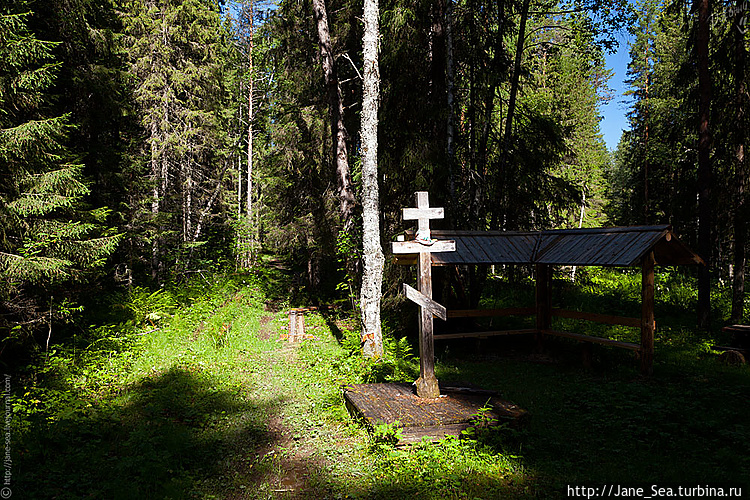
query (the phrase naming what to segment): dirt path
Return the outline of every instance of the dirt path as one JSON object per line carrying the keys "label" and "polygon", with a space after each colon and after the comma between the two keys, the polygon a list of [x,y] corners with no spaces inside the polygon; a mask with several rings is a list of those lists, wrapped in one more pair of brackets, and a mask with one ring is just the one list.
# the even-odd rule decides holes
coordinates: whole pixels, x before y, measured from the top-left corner
{"label": "dirt path", "polygon": [[268,430],[272,437],[272,444],[267,453],[274,453],[278,458],[278,468],[270,480],[271,491],[281,498],[308,498],[314,491],[308,479],[312,469],[324,465],[314,460],[315,450],[309,441],[307,430],[295,428],[291,423],[297,400],[300,396],[289,379],[289,367],[299,363],[297,346],[287,344],[277,352],[277,357],[270,362],[270,376],[266,378],[269,388],[283,393],[286,403],[279,413],[272,415],[268,423]]}
{"label": "dirt path", "polygon": [[[270,472],[255,479],[262,483],[263,489],[270,494],[270,498],[288,499],[327,498],[328,489],[321,477],[326,476],[329,468],[323,449],[331,447],[331,439],[339,440],[310,410],[310,397],[303,381],[305,365],[299,354],[300,344],[291,344],[284,341],[279,349],[263,353],[266,370],[257,382],[259,396],[276,398],[279,402],[268,416],[267,425],[267,444],[257,452],[259,457],[265,457],[273,462]],[[279,338],[279,332],[274,330],[272,316],[262,317],[259,337],[266,339]],[[257,498],[251,495],[243,498]]]}

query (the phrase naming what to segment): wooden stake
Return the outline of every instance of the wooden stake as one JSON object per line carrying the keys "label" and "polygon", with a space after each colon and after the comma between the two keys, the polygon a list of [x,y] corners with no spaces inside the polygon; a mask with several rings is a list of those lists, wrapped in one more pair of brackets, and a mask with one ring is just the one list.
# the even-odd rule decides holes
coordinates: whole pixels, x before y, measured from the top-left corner
{"label": "wooden stake", "polygon": [[654,270],[655,262],[653,250],[643,258],[642,267],[642,303],[641,326],[641,346],[640,350],[641,362],[641,374],[650,376],[653,372],[654,342],[654,332],[655,328],[654,317]]}
{"label": "wooden stake", "polygon": [[305,330],[304,321],[304,309],[298,309],[297,312],[296,330],[296,334],[295,341],[302,341],[304,337],[304,328]]}
{"label": "wooden stake", "polygon": [[296,322],[297,318],[296,309],[290,309],[289,314],[288,337],[288,342],[293,342],[297,331]]}
{"label": "wooden stake", "polygon": [[[419,347],[420,351],[420,376],[416,382],[417,396],[425,398],[436,398],[440,395],[438,383],[434,373],[434,345],[433,316],[427,307],[420,307],[419,325],[420,329]],[[431,262],[431,254],[427,252],[420,252],[419,256],[418,285],[419,292],[428,298],[432,299]]]}

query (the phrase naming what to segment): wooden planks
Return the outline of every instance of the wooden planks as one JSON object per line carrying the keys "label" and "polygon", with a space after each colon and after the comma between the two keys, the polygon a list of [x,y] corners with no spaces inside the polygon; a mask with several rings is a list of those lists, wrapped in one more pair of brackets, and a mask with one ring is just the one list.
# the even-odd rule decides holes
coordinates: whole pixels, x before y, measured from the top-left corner
{"label": "wooden planks", "polygon": [[737,348],[750,349],[750,325],[729,325],[722,328],[722,332],[732,333],[732,340],[731,345],[737,347]]}
{"label": "wooden planks", "polygon": [[535,329],[500,330],[498,331],[474,332],[467,332],[463,333],[435,335],[434,340],[447,340],[465,338],[485,338],[493,336],[535,334],[539,333],[547,335],[568,338],[582,342],[594,343],[612,347],[616,347],[636,351],[640,351],[642,347],[637,344],[620,341],[570,332],[550,329]]}
{"label": "wooden planks", "polygon": [[404,282],[403,287],[406,297],[410,300],[416,303],[433,315],[445,321],[447,318],[447,311],[445,307],[411,287]]}
{"label": "wooden planks", "polygon": [[496,317],[516,315],[534,315],[537,310],[533,307],[517,307],[513,308],[485,309],[453,310],[447,311],[447,317],[450,318],[487,317]]}
{"label": "wooden planks", "polygon": [[452,334],[443,334],[434,336],[434,340],[446,340],[464,338],[485,338],[495,336],[520,335],[537,333],[538,329],[519,329],[515,330],[504,330],[492,331],[472,332],[468,332]]}
{"label": "wooden planks", "polygon": [[403,219],[406,220],[431,219],[440,219],[444,218],[444,208],[440,207],[432,207],[428,208],[402,208]]}
{"label": "wooden planks", "polygon": [[[432,256],[434,265],[468,264],[536,264],[565,265],[638,266],[645,255],[653,250],[659,265],[703,264],[702,259],[677,238],[667,225],[552,230],[533,232],[471,231],[433,231],[435,238],[451,238],[456,244],[456,253]],[[407,259],[398,256],[397,263],[406,263]]]}
{"label": "wooden planks", "polygon": [[[596,322],[600,323],[638,328],[641,328],[642,318],[625,317],[614,315],[568,310],[557,308],[550,309],[551,316]],[[454,310],[447,310],[447,318],[493,317],[497,317],[517,315],[535,315],[538,309],[531,307],[517,307],[515,308],[486,309]],[[656,324],[654,320],[653,327],[655,328]]]}
{"label": "wooden planks", "polygon": [[392,242],[392,250],[394,254],[418,254],[422,252],[450,252],[455,251],[456,246],[454,241],[440,240],[429,246],[420,243],[415,241]]}
{"label": "wooden planks", "polygon": [[552,316],[560,317],[564,318],[584,320],[607,324],[633,327],[637,328],[641,328],[641,318],[635,318],[625,317],[595,313],[575,311],[553,308],[551,311]]}
{"label": "wooden planks", "polygon": [[630,350],[639,351],[641,347],[637,344],[596,337],[570,332],[546,329],[541,331],[542,334],[563,337],[585,342],[589,342],[614,347],[624,348]]}
{"label": "wooden planks", "polygon": [[514,404],[501,399],[499,394],[493,392],[466,388],[440,387],[442,396],[435,399],[426,399],[417,397],[411,383],[387,383],[385,384],[357,384],[343,386],[344,399],[350,412],[362,418],[368,427],[372,428],[377,425],[399,422],[402,428],[402,439],[399,444],[417,442],[426,437],[432,440],[442,438],[446,435],[460,436],[461,431],[471,426],[473,418],[488,402],[492,407],[486,416],[499,422],[511,422],[518,425],[528,421],[528,413]]}
{"label": "wooden planks", "polygon": [[293,343],[301,341],[304,336],[304,308],[294,308],[289,310],[288,338],[288,342]]}

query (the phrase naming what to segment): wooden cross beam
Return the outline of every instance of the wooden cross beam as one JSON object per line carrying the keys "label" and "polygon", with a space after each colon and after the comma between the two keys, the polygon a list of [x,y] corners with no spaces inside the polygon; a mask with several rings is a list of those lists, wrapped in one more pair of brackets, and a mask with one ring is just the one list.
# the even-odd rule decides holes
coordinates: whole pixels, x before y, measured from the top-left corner
{"label": "wooden cross beam", "polygon": [[438,383],[434,373],[434,354],[433,315],[445,320],[447,315],[444,307],[432,300],[432,291],[431,268],[432,264],[431,253],[436,252],[455,251],[455,241],[434,241],[430,239],[429,230],[429,220],[434,219],[441,219],[444,215],[443,208],[429,207],[428,192],[416,192],[416,208],[403,208],[403,220],[417,220],[418,226],[418,235],[427,239],[423,242],[417,241],[401,241],[392,243],[392,249],[394,254],[419,254],[418,263],[418,291],[404,283],[404,288],[407,298],[417,303],[420,307],[419,325],[420,331],[419,339],[420,357],[420,377],[415,383],[417,390],[417,396],[425,398],[436,398],[440,395]]}
{"label": "wooden cross beam", "polygon": [[447,309],[443,306],[430,298],[429,298],[407,284],[405,282],[403,286],[406,297],[410,300],[425,308],[433,315],[445,321],[447,320]]}

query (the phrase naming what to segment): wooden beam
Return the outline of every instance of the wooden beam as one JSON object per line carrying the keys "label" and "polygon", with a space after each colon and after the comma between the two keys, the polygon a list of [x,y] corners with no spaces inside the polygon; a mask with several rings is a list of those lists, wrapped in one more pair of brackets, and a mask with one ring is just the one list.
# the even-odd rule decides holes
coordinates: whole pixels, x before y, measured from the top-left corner
{"label": "wooden beam", "polygon": [[653,250],[643,257],[642,266],[642,302],[641,325],[641,373],[644,375],[651,375],[653,371],[654,343],[654,270],[655,262]]}
{"label": "wooden beam", "polygon": [[447,312],[446,308],[437,302],[426,296],[404,282],[403,287],[406,297],[429,311],[434,316],[438,317],[444,321],[447,320]]}
{"label": "wooden beam", "polygon": [[454,240],[440,240],[430,245],[425,245],[415,241],[392,242],[392,252],[395,254],[418,254],[424,252],[429,252],[433,253],[438,252],[451,252],[456,250],[456,245]]}
{"label": "wooden beam", "polygon": [[447,317],[450,318],[485,317],[495,317],[517,315],[534,315],[537,310],[533,307],[517,307],[513,308],[485,309],[453,310],[447,311]]}
{"label": "wooden beam", "polygon": [[440,207],[432,207],[430,208],[403,208],[402,211],[404,220],[433,219],[444,219],[444,208]]}
{"label": "wooden beam", "polygon": [[546,335],[557,336],[576,340],[584,342],[588,342],[600,344],[608,346],[623,348],[635,351],[639,351],[641,347],[637,344],[596,337],[570,332],[547,329],[540,332]]}
{"label": "wooden beam", "polygon": [[[419,338],[420,360],[420,376],[415,383],[418,397],[437,399],[440,395],[439,385],[434,373],[434,349],[433,326],[433,314],[424,307],[420,307],[420,334]],[[419,252],[418,279],[419,293],[432,300],[431,256],[428,251]]]}
{"label": "wooden beam", "polygon": [[484,338],[494,336],[520,335],[537,333],[537,329],[519,329],[517,330],[487,331],[481,332],[471,332],[452,334],[443,334],[434,336],[434,340],[444,340],[464,338]]}
{"label": "wooden beam", "polygon": [[552,316],[561,317],[571,319],[577,319],[590,321],[607,324],[617,325],[640,328],[642,322],[642,318],[633,318],[595,313],[575,311],[554,308],[551,311]]}
{"label": "wooden beam", "polygon": [[289,312],[289,318],[288,331],[287,342],[294,342],[297,330],[297,309],[292,308]]}
{"label": "wooden beam", "polygon": [[305,329],[304,322],[304,309],[297,309],[297,316],[296,329],[295,342],[303,340],[304,336]]}

